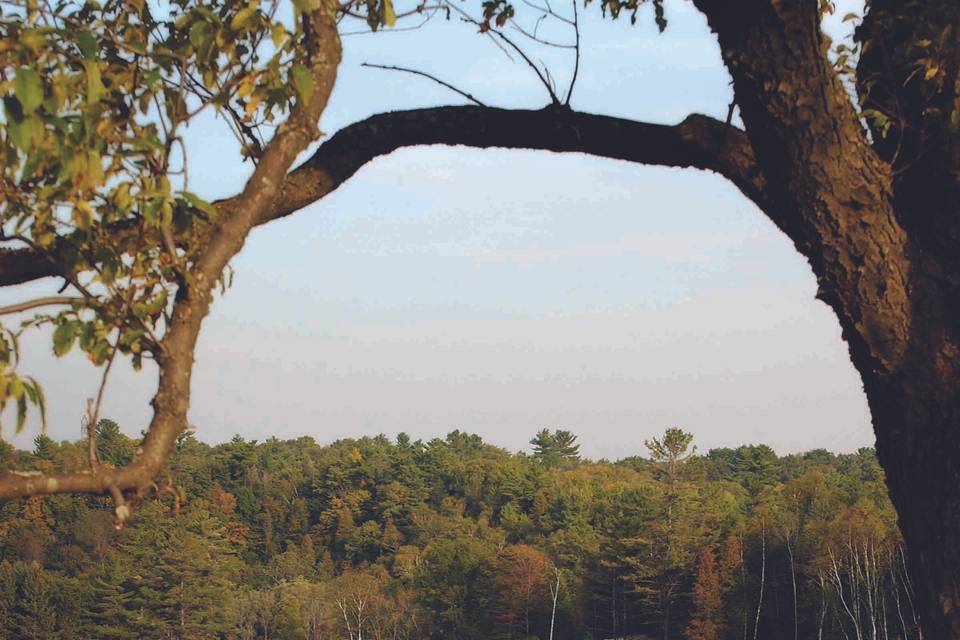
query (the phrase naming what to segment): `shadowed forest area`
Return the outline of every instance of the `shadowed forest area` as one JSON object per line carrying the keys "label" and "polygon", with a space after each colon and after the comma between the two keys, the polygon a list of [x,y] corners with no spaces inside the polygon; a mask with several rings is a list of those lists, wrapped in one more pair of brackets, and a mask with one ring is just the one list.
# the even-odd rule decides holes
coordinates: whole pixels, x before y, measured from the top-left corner
{"label": "shadowed forest area", "polygon": [[[823,450],[779,457],[766,445],[714,449],[700,456],[686,432],[670,428],[643,453],[615,462],[582,460],[573,433],[543,429],[532,439],[532,453],[512,453],[459,430],[425,443],[406,436],[346,439],[322,447],[312,439],[249,441],[240,438],[212,447],[188,434],[179,437],[170,470],[126,526],[116,530],[109,498],[54,495],[5,503],[0,510],[0,636],[13,639],[94,638],[231,638],[247,640],[581,639],[643,635],[655,638],[773,638],[886,639],[920,637],[903,547],[881,469],[871,448],[839,456]],[[41,435],[30,454],[0,443],[0,468],[51,472],[84,467],[87,442],[57,443]],[[126,465],[138,445],[106,419],[98,427],[99,458],[107,465]]]}

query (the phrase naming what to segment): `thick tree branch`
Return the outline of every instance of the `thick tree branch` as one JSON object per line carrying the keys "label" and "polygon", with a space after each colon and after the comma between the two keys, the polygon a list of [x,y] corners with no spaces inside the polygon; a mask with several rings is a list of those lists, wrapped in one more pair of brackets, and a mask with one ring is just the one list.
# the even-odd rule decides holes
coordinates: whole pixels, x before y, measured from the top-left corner
{"label": "thick tree branch", "polygon": [[678,125],[651,124],[613,117],[576,112],[560,106],[553,106],[540,110],[512,110],[464,106],[401,111],[379,114],[344,128],[317,149],[313,156],[288,176],[278,199],[261,215],[260,224],[289,215],[327,195],[370,161],[404,147],[427,145],[460,145],[479,148],[532,149],[558,152],[574,152],[644,164],[677,167],[689,167],[713,171],[729,179],[749,198],[770,214],[764,180],[755,163],[752,150],[745,134],[737,129],[731,130],[724,143],[725,123],[703,115],[691,115]]}
{"label": "thick tree branch", "polygon": [[39,279],[61,275],[56,262],[53,258],[53,252],[45,253],[29,248],[21,249],[0,249],[0,286],[11,286],[21,284]]}
{"label": "thick tree branch", "polygon": [[[676,126],[651,124],[614,117],[577,112],[558,105],[539,110],[511,110],[473,106],[449,106],[378,114],[344,128],[317,149],[314,155],[286,177],[276,198],[263,208],[256,223],[260,225],[291,214],[327,196],[371,160],[405,147],[429,145],[460,145],[481,148],[533,149],[581,153],[651,165],[694,168],[712,171],[726,177],[782,227],[781,213],[772,205],[745,132],[703,115],[692,115]],[[0,251],[0,286],[18,284],[35,279],[60,275],[55,262],[30,249]],[[236,209],[239,196],[214,203],[223,213]]]}

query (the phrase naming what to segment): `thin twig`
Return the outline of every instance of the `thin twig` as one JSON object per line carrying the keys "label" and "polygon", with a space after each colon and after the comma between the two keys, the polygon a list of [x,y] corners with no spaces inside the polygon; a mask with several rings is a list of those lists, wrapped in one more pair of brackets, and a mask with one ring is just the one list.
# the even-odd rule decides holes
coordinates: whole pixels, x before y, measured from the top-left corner
{"label": "thin twig", "polygon": [[536,10],[541,12],[569,25],[574,27],[574,21],[553,11],[548,2],[545,6],[536,5],[536,4],[527,0],[520,0],[525,4]]}
{"label": "thin twig", "polygon": [[94,403],[94,398],[87,398],[87,407],[86,424],[88,451],[88,464],[93,471],[99,464],[96,448],[96,426],[94,420],[94,411],[93,407]]}
{"label": "thin twig", "polygon": [[[545,75],[540,69],[515,42],[500,31],[496,29],[488,29],[486,33],[495,36],[519,54],[533,71],[546,89],[553,104],[560,104],[560,101]],[[483,25],[460,7],[448,1],[447,6],[451,8],[459,14],[466,21],[475,25],[479,28]]]}
{"label": "thin twig", "polygon": [[722,139],[721,141],[721,145],[725,145],[728,133],[732,125],[732,121],[736,104],[736,99],[733,99],[729,105],[727,114],[725,122],[725,126]]}
{"label": "thin twig", "polygon": [[539,37],[535,32],[531,33],[518,24],[516,21],[511,20],[511,26],[527,38],[539,44],[556,48],[565,49],[576,49],[576,44],[567,44],[556,42]]}
{"label": "thin twig", "polygon": [[403,72],[421,76],[431,80],[460,95],[470,101],[479,106],[484,107],[488,106],[472,95],[432,75],[422,71],[403,67],[388,65],[383,65],[363,62],[361,66],[366,67],[387,70]]}
{"label": "thin twig", "polygon": [[572,0],[574,16],[573,26],[575,33],[575,64],[570,84],[568,88],[567,95],[564,104],[569,106],[572,95],[578,75],[580,63],[580,36],[579,21],[577,5],[577,0]]}
{"label": "thin twig", "polygon": [[518,53],[535,73],[547,91],[553,104],[560,104],[559,98],[556,95],[553,88],[544,74],[519,46],[501,32],[496,30],[491,30],[491,32],[501,39],[505,43]]}
{"label": "thin twig", "polygon": [[42,306],[63,305],[86,302],[85,298],[73,296],[48,296],[7,306],[0,307],[0,315],[6,315],[21,312]]}

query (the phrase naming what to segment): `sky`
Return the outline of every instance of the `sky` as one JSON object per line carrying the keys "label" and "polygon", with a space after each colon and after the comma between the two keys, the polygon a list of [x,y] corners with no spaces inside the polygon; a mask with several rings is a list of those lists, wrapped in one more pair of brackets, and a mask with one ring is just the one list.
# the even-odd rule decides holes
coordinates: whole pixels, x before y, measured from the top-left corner
{"label": "sky", "polygon": [[[576,154],[433,147],[402,150],[370,163],[334,193],[295,215],[255,230],[234,264],[235,284],[216,304],[201,333],[193,379],[190,421],[202,441],[311,436],[321,443],[344,437],[405,432],[423,440],[463,429],[512,450],[529,449],[528,440],[543,427],[578,433],[584,455],[612,459],[644,452],[643,441],[675,425],[693,433],[700,449],[762,442],[783,453],[820,448],[847,452],[874,443],[865,397],[831,310],[814,298],[815,281],[807,262],[756,208],[723,179],[703,172],[642,166]],[[602,19],[596,2],[582,11],[582,59],[571,106],[578,110],[673,124],[694,111],[724,119],[732,94],[716,42],[702,18],[686,0],[667,0],[668,30],[658,35],[648,6],[635,24]],[[540,108],[548,96],[527,66],[509,58],[470,25],[437,18],[417,30],[362,33],[362,24],[345,25],[343,65],[320,129],[327,133],[381,111],[459,103],[464,99],[420,77],[360,67],[365,62],[413,67],[449,80],[492,106]],[[48,334],[26,335],[22,371],[36,375],[47,391],[50,436],[59,439],[78,438],[86,398],[95,394],[101,373],[77,354],[53,358]],[[224,124],[209,116],[192,124],[187,132],[191,189],[210,199],[237,193],[248,173]],[[102,412],[135,436],[148,425],[156,370],[133,373],[124,362],[112,372]],[[569,50],[530,49],[565,89],[573,68]],[[0,292],[2,304],[50,292],[51,282]],[[838,40],[852,28],[839,19],[857,3],[840,1],[826,28]],[[28,448],[39,427],[33,421],[14,443]],[[551,37],[569,40],[571,33],[546,26]],[[478,12],[479,1],[463,5]]]}

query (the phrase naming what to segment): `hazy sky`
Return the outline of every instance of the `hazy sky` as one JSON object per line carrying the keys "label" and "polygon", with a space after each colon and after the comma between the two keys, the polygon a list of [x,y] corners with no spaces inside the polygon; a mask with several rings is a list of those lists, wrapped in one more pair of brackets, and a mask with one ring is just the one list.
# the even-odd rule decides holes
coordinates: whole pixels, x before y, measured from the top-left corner
{"label": "hazy sky", "polygon": [[[306,210],[256,231],[235,263],[236,281],[203,326],[194,377],[191,421],[204,441],[310,435],[322,442],[345,436],[404,432],[426,439],[458,428],[480,434],[493,443],[520,450],[540,427],[569,429],[579,434],[585,455],[615,458],[643,451],[643,440],[675,424],[691,431],[702,449],[745,442],[769,444],[782,453],[819,447],[845,452],[874,442],[859,378],[849,363],[837,321],[826,306],[814,300],[815,280],[806,262],[763,215],[722,178],[694,171],[653,168],[577,155],[435,147],[404,150],[370,164],[338,191]],[[574,108],[673,124],[692,111],[724,118],[731,93],[715,40],[688,1],[668,2],[669,29],[658,36],[649,11],[642,10],[636,26],[600,20],[596,2],[587,9],[583,27],[583,55]],[[326,133],[383,110],[461,103],[462,99],[420,78],[359,67],[365,61],[416,67],[453,81],[492,105],[540,108],[547,99],[527,67],[508,58],[467,24],[439,19],[416,31],[347,36],[340,79],[321,126]],[[50,398],[50,433],[55,438],[77,438],[85,398],[95,393],[100,374],[76,354],[55,361],[46,335],[26,338],[24,371],[37,373]],[[237,192],[250,168],[234,160],[237,146],[221,123],[209,118],[189,128],[191,189],[213,199]],[[115,369],[103,410],[134,435],[147,425],[155,371],[133,374],[125,365]],[[562,87],[573,67],[567,51],[542,52]],[[32,424],[16,442],[27,447],[38,428]],[[22,290],[0,292],[3,304],[25,296]],[[844,28],[835,17],[829,27],[839,38]],[[32,294],[50,290],[45,284],[30,287]],[[839,19],[853,3],[840,3]]]}

